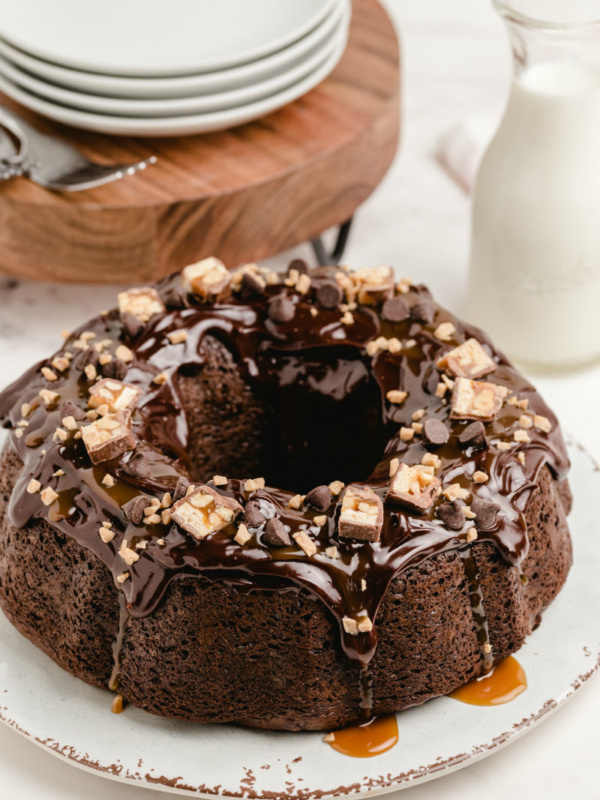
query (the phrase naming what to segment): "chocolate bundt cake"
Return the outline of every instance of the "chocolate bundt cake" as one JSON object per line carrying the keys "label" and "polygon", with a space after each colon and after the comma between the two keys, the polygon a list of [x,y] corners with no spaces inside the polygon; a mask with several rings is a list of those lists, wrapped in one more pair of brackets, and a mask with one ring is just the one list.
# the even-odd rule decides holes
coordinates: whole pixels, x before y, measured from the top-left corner
{"label": "chocolate bundt cake", "polygon": [[215,259],[206,259],[157,286],[121,292],[117,306],[66,337],[62,348],[0,394],[0,420],[10,431],[0,474],[0,605],[12,624],[61,666],[90,684],[118,691],[125,701],[159,715],[197,722],[232,722],[270,729],[327,730],[357,722],[366,715],[394,712],[452,691],[518,650],[566,579],[570,564],[568,461],[558,422],[532,386],[483,335],[437,306],[424,286],[394,282],[392,269],[308,268],[296,260],[282,276],[252,264],[230,273]]}

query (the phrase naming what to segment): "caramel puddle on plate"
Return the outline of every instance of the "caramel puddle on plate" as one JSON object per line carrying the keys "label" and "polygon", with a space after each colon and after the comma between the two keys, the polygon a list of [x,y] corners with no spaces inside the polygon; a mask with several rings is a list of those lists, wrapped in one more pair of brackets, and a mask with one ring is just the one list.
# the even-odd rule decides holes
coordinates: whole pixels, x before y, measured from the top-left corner
{"label": "caramel puddle on plate", "polygon": [[325,739],[331,747],[342,754],[358,758],[370,758],[381,754],[389,750],[397,744],[399,736],[397,721],[395,715],[377,717],[364,724],[333,732],[327,735]]}
{"label": "caramel puddle on plate", "polygon": [[487,674],[471,681],[453,692],[449,696],[462,702],[474,705],[491,706],[503,704],[513,700],[528,688],[525,672],[520,664],[514,657],[510,656],[495,667]]}

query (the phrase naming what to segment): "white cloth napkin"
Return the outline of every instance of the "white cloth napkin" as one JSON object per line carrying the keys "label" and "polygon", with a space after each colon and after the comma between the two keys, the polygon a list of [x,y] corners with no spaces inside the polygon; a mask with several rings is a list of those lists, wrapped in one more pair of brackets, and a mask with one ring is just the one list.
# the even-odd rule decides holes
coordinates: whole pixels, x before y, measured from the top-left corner
{"label": "white cloth napkin", "polygon": [[472,192],[480,162],[497,126],[497,121],[487,118],[472,118],[458,122],[449,129],[440,137],[436,151],[436,157],[439,163],[454,181],[468,194]]}

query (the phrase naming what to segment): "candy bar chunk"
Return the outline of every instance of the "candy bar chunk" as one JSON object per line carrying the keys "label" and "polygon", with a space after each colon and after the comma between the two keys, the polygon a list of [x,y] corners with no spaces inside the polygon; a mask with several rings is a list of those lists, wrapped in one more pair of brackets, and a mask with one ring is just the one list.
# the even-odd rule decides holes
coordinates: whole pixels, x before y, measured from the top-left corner
{"label": "candy bar chunk", "polygon": [[481,377],[495,370],[497,365],[484,350],[476,339],[472,338],[444,354],[437,364],[438,369],[447,370],[454,376],[473,379]]}
{"label": "candy bar chunk", "polygon": [[420,465],[411,466],[401,463],[391,479],[390,488],[386,500],[399,504],[418,512],[423,512],[429,509],[440,492],[441,481]]}
{"label": "candy bar chunk", "polygon": [[383,507],[381,499],[369,488],[350,485],[346,490],[343,497],[339,525],[339,535],[344,538],[374,542],[379,540],[383,522]]}
{"label": "candy bar chunk", "polygon": [[394,275],[392,267],[388,266],[377,266],[379,267],[366,268],[356,271],[353,276],[358,285],[358,302],[367,305],[377,305],[392,297],[394,293]]}
{"label": "candy bar chunk", "polygon": [[151,317],[156,314],[163,313],[166,309],[157,291],[150,287],[140,287],[118,293],[118,300],[119,310],[122,317],[129,314],[144,323],[149,321]]}
{"label": "candy bar chunk", "polygon": [[508,391],[505,387],[482,381],[475,381],[467,378],[457,377],[453,390],[451,405],[451,417],[455,419],[470,419],[492,421],[500,410]]}
{"label": "candy bar chunk", "polygon": [[172,506],[171,512],[173,520],[194,538],[199,541],[214,533],[218,532],[234,521],[242,510],[242,506],[233,499],[219,494],[216,490],[206,485],[202,485],[180,500]]}
{"label": "candy bar chunk", "polygon": [[110,413],[92,423],[81,428],[82,439],[92,462],[96,464],[115,458],[136,447],[136,442],[131,429],[131,414],[128,409],[114,413]]}
{"label": "candy bar chunk", "polygon": [[96,408],[106,405],[111,413],[126,410],[132,410],[137,404],[143,393],[138,387],[115,380],[106,378],[101,380],[90,389],[90,398],[88,402],[89,407]]}
{"label": "candy bar chunk", "polygon": [[189,294],[194,294],[206,301],[222,300],[230,293],[232,277],[230,272],[218,258],[210,257],[184,268],[182,275],[184,287]]}

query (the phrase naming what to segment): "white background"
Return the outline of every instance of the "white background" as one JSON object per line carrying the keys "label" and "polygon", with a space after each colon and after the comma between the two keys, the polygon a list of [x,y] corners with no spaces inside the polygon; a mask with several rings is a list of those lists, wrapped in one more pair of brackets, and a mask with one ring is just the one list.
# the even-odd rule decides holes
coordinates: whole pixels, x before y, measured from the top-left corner
{"label": "white background", "polygon": [[[501,117],[511,70],[505,33],[488,0],[389,0],[388,5],[401,32],[404,66],[404,129],[400,155],[381,187],[358,214],[345,260],[356,266],[393,262],[399,273],[428,284],[438,300],[460,314],[466,285],[469,235],[469,201],[440,168],[434,158],[438,137],[459,120]],[[599,746],[600,740],[600,682],[595,676],[564,708],[513,745],[461,771],[404,791],[405,800],[474,800],[504,798],[600,798]],[[74,326],[116,301],[114,289],[93,289],[0,281],[0,387],[17,377],[27,365],[59,347],[59,330]],[[0,726],[0,797],[15,800],[70,800],[74,798],[131,800],[174,795],[117,784],[81,771],[35,747],[6,726]],[[600,427],[598,423],[600,367],[559,377],[532,375],[564,425],[600,458]],[[308,248],[299,248],[299,254],[311,257]],[[281,266],[284,257],[273,261]]]}

